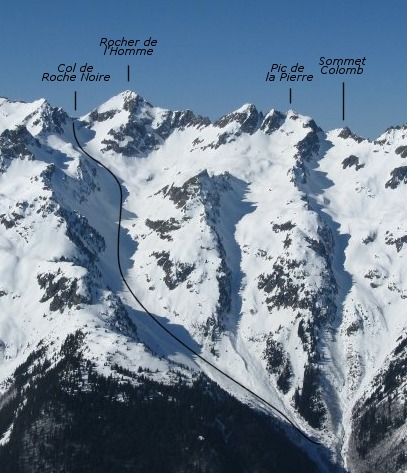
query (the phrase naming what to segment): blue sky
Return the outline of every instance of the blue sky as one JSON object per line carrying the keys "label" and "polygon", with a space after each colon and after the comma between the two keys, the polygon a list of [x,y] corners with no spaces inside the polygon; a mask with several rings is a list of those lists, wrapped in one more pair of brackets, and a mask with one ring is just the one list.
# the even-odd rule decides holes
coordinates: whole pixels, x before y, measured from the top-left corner
{"label": "blue sky", "polygon": [[[125,89],[135,90],[155,105],[173,109],[188,108],[214,119],[250,101],[263,111],[275,108],[284,111],[290,108],[313,117],[322,128],[329,129],[346,125],[360,135],[375,138],[389,126],[407,122],[407,80],[406,35],[407,2],[403,0],[376,1],[318,0],[264,1],[188,0],[78,1],[5,1],[2,8],[0,63],[1,67],[0,95],[15,99],[31,100],[42,97],[73,115],[73,90],[78,92],[78,115],[86,113],[113,95]],[[69,64],[74,62],[93,64],[96,70],[112,74],[112,80],[107,83],[41,83],[42,72],[55,70],[59,63]],[[101,37],[118,38],[123,37],[138,39],[151,36],[159,41],[154,56],[144,58],[104,57],[99,44]],[[318,62],[320,57],[367,57],[365,74],[355,77],[331,76],[320,78]],[[266,83],[264,79],[268,69],[274,62],[290,64],[298,62],[316,75],[312,83]],[[342,123],[341,106],[341,81],[346,81],[346,120]],[[126,65],[131,63],[132,73],[131,83],[127,82]],[[287,102],[290,84],[293,90],[293,104]]]}

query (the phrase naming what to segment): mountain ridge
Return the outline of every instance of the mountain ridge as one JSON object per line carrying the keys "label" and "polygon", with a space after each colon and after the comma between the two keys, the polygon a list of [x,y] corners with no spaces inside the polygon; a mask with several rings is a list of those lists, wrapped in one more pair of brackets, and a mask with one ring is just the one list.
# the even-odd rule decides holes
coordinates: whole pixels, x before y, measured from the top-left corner
{"label": "mountain ridge", "polygon": [[[406,294],[403,265],[405,236],[401,198],[405,181],[403,158],[406,137],[403,125],[389,130],[374,141],[361,139],[345,128],[324,133],[310,117],[274,111],[264,114],[249,103],[213,123],[188,111],[172,112],[152,106],[136,94],[124,92],[78,120],[78,134],[84,149],[114,172],[125,187],[124,252],[129,257],[125,275],[148,308],[166,324],[225,369],[281,409],[308,434],[315,432],[331,450],[334,461],[361,472],[365,461],[374,461],[379,472],[384,460],[369,457],[364,442],[377,442],[376,437],[363,437],[357,418],[369,418],[372,431],[377,428],[369,399],[377,383],[394,373],[389,387],[402,399],[404,390],[398,374],[404,365],[404,323],[401,315]],[[147,364],[160,367],[160,378],[170,380],[168,363],[197,369],[196,362],[167,342],[155,340],[152,329],[120,286],[113,256],[107,253],[114,240],[117,203],[112,184],[74,148],[70,118],[60,109],[50,109],[42,102],[35,111],[29,104],[10,118],[10,105],[3,101],[0,105],[0,128],[2,174],[11,182],[42,182],[41,199],[30,200],[19,186],[6,187],[7,205],[1,214],[6,244],[26,238],[31,228],[21,224],[32,217],[32,209],[61,231],[59,257],[33,254],[42,268],[31,291],[47,291],[36,299],[45,309],[46,330],[55,323],[52,313],[70,314],[75,323],[64,329],[66,334],[92,321],[92,327],[103,324],[105,336],[96,328],[89,338],[100,341],[90,349],[106,360],[96,368],[106,375],[117,359],[128,370],[135,364],[131,357],[97,348],[103,340],[121,340],[120,332],[134,341],[119,342]],[[395,405],[395,420],[385,419],[389,449],[401,415]],[[253,403],[210,371],[206,374],[244,402]],[[15,360],[15,347],[8,339],[1,352]],[[28,254],[22,241],[14,252],[19,262]],[[31,234],[47,232],[33,217]],[[381,329],[387,334],[384,344],[374,342]],[[14,308],[9,288],[4,288],[7,304]],[[347,454],[350,437],[359,450]],[[98,314],[98,307],[106,307],[109,296],[114,305]],[[3,330],[11,319],[6,316],[1,326]],[[164,358],[157,365],[155,352]],[[45,206],[37,204],[44,197]],[[16,310],[24,313],[24,305]]]}

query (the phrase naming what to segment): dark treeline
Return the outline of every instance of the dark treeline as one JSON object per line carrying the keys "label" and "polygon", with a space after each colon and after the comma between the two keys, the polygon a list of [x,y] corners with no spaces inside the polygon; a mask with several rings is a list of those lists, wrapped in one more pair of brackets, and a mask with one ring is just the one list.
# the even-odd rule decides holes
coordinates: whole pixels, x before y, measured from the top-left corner
{"label": "dark treeline", "polygon": [[[99,376],[92,364],[84,359],[80,350],[83,335],[78,332],[66,340],[61,350],[61,358],[53,367],[45,355],[45,349],[40,349],[16,370],[14,385],[3,399],[3,404],[0,410],[0,436],[14,423],[9,442],[0,449],[1,473],[44,472],[110,472],[165,473],[218,472],[227,473],[318,472],[318,467],[286,437],[276,422],[240,403],[203,376],[197,377],[192,386],[185,383],[181,376],[175,385],[164,385],[150,380],[141,373],[131,373],[116,366],[116,378]],[[136,386],[127,381],[129,375],[140,383]]]}

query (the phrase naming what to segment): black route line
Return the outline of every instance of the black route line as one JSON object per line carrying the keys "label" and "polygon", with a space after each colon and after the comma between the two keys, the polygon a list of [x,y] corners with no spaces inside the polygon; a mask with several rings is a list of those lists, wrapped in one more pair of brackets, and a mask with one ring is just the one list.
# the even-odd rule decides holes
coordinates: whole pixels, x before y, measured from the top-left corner
{"label": "black route line", "polygon": [[120,197],[119,216],[117,238],[117,256],[119,272],[124,283],[135,300],[150,318],[171,337],[199,359],[231,381],[262,402],[285,419],[288,423],[292,425],[297,432],[304,438],[310,442],[317,445],[321,445],[321,443],[312,439],[293,423],[283,412],[250,389],[228,374],[211,362],[205,358],[195,350],[179,338],[161,323],[143,304],[133,291],[130,286],[125,277],[121,266],[120,251],[120,244],[123,200],[123,192],[121,184],[117,177],[109,168],[92,156],[82,147],[77,138],[74,120],[72,123],[74,137],[77,144],[83,153],[103,168],[113,177],[117,184],[119,189]]}

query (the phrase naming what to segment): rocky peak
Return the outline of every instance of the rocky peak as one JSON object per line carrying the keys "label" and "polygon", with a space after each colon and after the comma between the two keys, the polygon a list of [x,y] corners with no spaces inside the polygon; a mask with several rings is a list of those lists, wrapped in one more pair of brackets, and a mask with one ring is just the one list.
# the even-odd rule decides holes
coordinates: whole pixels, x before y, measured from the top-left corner
{"label": "rocky peak", "polygon": [[[25,126],[31,134],[35,136],[47,133],[55,133],[62,134],[64,131],[63,126],[69,119],[68,115],[60,108],[52,107],[44,98],[30,103],[22,101],[11,101],[0,97],[0,116],[2,116],[5,122],[7,121],[9,130],[21,126]],[[2,129],[0,124],[0,134]]]}
{"label": "rocky peak", "polygon": [[[375,142],[375,144],[380,144],[378,145],[384,144],[391,145],[397,143],[399,146],[403,144],[407,144],[407,124],[403,124],[405,125],[393,126],[389,127]],[[396,153],[400,155],[401,151],[397,152],[397,149]],[[406,156],[401,156],[404,157]]]}
{"label": "rocky peak", "polygon": [[391,126],[385,131],[388,132],[396,130],[405,130],[406,132],[407,128],[407,122],[406,124],[394,126]]}
{"label": "rocky peak", "polygon": [[352,139],[358,143],[360,143],[364,141],[363,138],[360,137],[351,131],[348,127],[345,127],[339,130],[341,131],[338,133],[338,137],[345,139]]}
{"label": "rocky peak", "polygon": [[272,108],[265,116],[260,128],[265,134],[270,134],[279,129],[286,119],[286,115]]}
{"label": "rocky peak", "polygon": [[223,128],[232,123],[236,123],[240,125],[239,127],[242,133],[246,133],[253,134],[258,128],[263,119],[263,114],[257,110],[257,108],[252,104],[246,104],[241,107],[235,111],[224,116],[214,123],[214,127]]}
{"label": "rocky peak", "polygon": [[142,154],[149,150],[156,149],[173,131],[190,126],[202,127],[210,124],[210,119],[196,115],[191,110],[177,111],[172,111],[154,106],[139,95],[131,91],[125,91],[111,99],[85,117],[85,121],[92,122],[103,122],[115,119],[111,129],[108,133],[109,139],[105,138],[102,142],[105,146],[102,151],[112,151],[128,156],[134,156]]}
{"label": "rocky peak", "polygon": [[134,92],[127,90],[113,97],[91,112],[88,116],[89,121],[100,122],[111,119],[117,114],[124,110],[129,113],[129,119],[134,119],[143,112],[145,108],[152,108],[152,106],[139,95]]}
{"label": "rocky peak", "polygon": [[64,126],[70,119],[66,112],[61,107],[53,107],[44,99],[38,109],[31,114],[27,116],[26,120],[30,130],[35,135],[40,135],[48,133],[53,133],[64,134]]}

